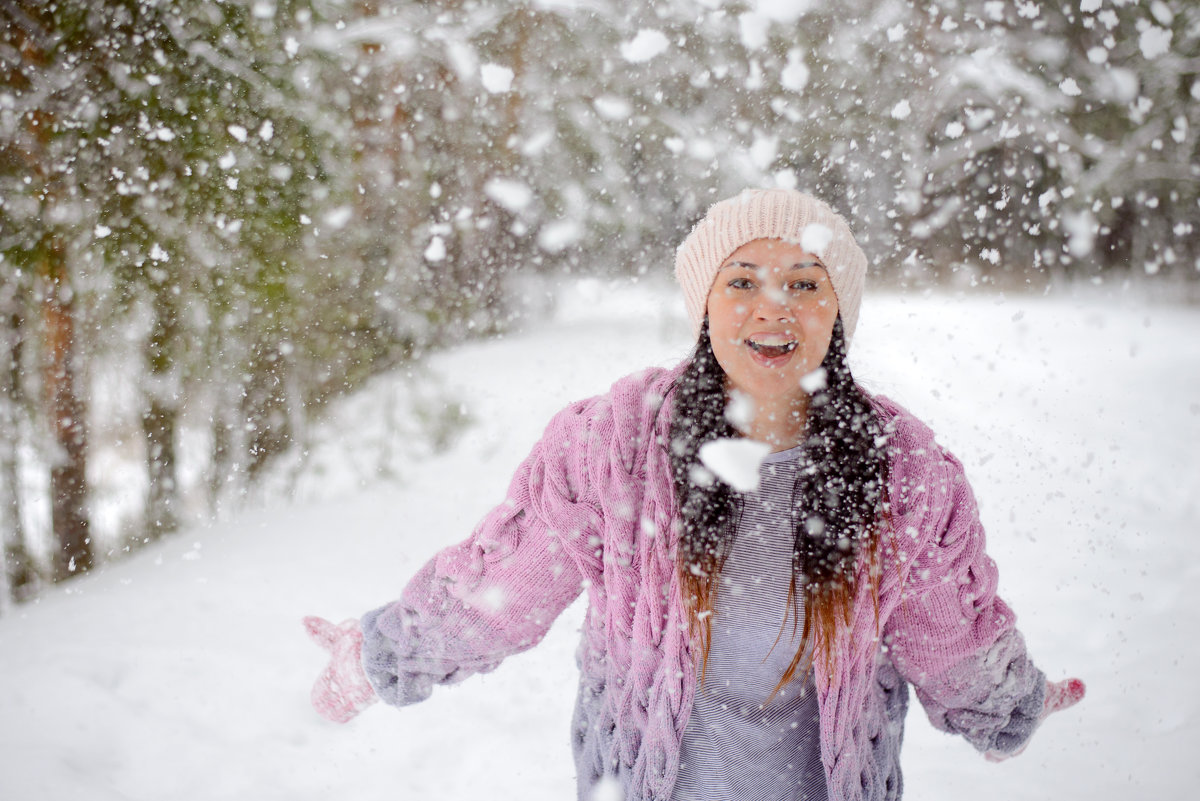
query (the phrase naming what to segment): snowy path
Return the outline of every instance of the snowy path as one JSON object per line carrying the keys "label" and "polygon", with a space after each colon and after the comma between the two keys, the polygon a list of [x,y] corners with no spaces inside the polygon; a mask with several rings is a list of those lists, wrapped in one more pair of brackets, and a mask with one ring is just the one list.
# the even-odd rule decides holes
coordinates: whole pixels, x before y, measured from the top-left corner
{"label": "snowy path", "polygon": [[[463,537],[490,504],[502,498],[508,477],[553,411],[648,363],[671,364],[687,351],[686,330],[670,291],[589,286],[574,289],[552,321],[500,342],[473,345],[437,356],[433,368],[475,422],[447,453],[418,463],[392,465],[393,476],[357,487],[362,465],[402,451],[402,427],[384,426],[391,400],[406,391],[400,378],[379,381],[323,432],[325,472],[305,485],[306,501],[195,531],[78,582],[0,621],[0,799],[212,801],[216,799],[566,799],[574,796],[567,730],[573,694],[578,605],[566,613],[541,647],[406,711],[375,708],[345,728],[322,722],[307,708],[307,689],[322,665],[321,653],[304,638],[298,618],[310,612],[341,620],[387,600],[434,549]],[[1196,681],[1200,613],[1185,591],[1199,580],[1200,311],[1097,296],[1086,301],[932,297],[868,298],[853,351],[858,377],[923,416],[965,463],[981,503],[1002,585],[1040,666],[1053,678],[1079,674],[1090,686],[1085,703],[1051,720],[1021,758],[998,766],[984,762],[964,743],[931,730],[917,706],[909,714],[904,757],[908,799],[934,800],[1175,798],[1191,793],[1198,773],[1191,752],[1200,742],[1200,693]]]}

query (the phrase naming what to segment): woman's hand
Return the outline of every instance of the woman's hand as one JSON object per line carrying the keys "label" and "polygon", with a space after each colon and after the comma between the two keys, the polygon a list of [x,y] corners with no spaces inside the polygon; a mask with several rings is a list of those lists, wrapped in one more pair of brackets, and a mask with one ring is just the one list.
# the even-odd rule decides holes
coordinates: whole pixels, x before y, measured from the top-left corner
{"label": "woman's hand", "polygon": [[331,653],[331,661],[312,687],[311,701],[314,708],[323,718],[338,723],[346,723],[378,699],[361,665],[361,656],[363,636],[357,620],[349,619],[338,625],[319,617],[310,616],[303,619],[305,626],[311,638]]}
{"label": "woman's hand", "polygon": [[[1076,677],[1059,682],[1047,682],[1042,711],[1038,719],[1038,725],[1051,714],[1068,708],[1079,702],[1085,696],[1086,688],[1084,682]],[[985,753],[985,758],[993,762],[1000,762],[1020,754],[1026,747],[1028,741],[1024,745],[1012,752],[1007,753],[995,751],[989,751]]]}

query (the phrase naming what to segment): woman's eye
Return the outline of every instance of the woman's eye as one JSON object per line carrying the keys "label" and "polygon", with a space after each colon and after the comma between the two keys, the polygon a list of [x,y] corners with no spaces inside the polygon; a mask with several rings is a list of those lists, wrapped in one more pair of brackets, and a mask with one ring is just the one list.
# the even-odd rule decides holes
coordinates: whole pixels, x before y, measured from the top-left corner
{"label": "woman's eye", "polygon": [[734,289],[749,289],[753,287],[753,282],[746,278],[733,278],[728,283],[728,287]]}
{"label": "woman's eye", "polygon": [[817,284],[815,281],[805,280],[793,282],[790,286],[793,291],[811,292],[817,290]]}

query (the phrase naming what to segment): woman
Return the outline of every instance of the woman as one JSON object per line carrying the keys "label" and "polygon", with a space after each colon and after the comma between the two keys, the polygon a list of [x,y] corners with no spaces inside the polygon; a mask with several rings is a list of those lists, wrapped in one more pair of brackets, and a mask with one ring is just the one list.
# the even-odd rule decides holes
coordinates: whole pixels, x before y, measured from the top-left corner
{"label": "woman", "polygon": [[[312,693],[315,707],[331,720],[345,721],[378,698],[398,706],[425,699],[435,684],[456,681],[537,643],[559,613],[584,589],[590,599],[577,659],[582,673],[572,732],[581,800],[605,777],[615,779],[628,799],[897,799],[902,789],[898,755],[910,683],[936,727],[961,734],[992,759],[1018,753],[1043,717],[1082,698],[1082,682],[1048,683],[1028,659],[1011,610],[995,595],[996,569],[986,554],[975,503],[960,464],[935,442],[931,431],[892,401],[863,392],[852,380],[845,356],[856,326],[867,262],[843,220],[821,201],[792,190],[751,190],[714,205],[679,248],[675,267],[698,342],[693,355],[674,370],[651,369],[618,381],[607,394],[573,404],[556,416],[511,483],[506,501],[487,515],[470,539],[437,555],[411,580],[398,601],[340,626],[309,617],[308,629],[334,656]],[[748,466],[745,442],[762,443]]]}

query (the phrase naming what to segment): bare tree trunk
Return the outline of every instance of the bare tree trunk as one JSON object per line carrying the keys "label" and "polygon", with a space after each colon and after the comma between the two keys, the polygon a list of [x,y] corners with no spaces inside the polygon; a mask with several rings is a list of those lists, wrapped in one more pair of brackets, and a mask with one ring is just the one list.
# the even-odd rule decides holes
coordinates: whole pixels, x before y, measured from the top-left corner
{"label": "bare tree trunk", "polygon": [[154,539],[177,530],[178,521],[175,509],[177,494],[175,439],[177,416],[177,411],[174,405],[156,398],[149,400],[149,407],[143,414],[143,430],[146,440],[146,451],[148,478],[148,492],[145,515],[146,535],[148,539]]}
{"label": "bare tree trunk", "polygon": [[13,283],[0,287],[0,527],[3,549],[0,553],[0,611],[4,610],[8,600],[23,601],[33,596],[37,586],[37,572],[25,544],[19,476],[20,410],[22,399],[21,363],[23,333],[23,319],[19,311],[18,289]]}
{"label": "bare tree trunk", "polygon": [[176,297],[168,286],[160,284],[154,294],[154,327],[147,345],[146,357],[148,372],[147,407],[143,413],[143,432],[145,436],[148,486],[145,515],[146,537],[152,540],[176,530],[178,523],[176,512],[177,490],[176,457],[176,437],[179,397],[179,384],[174,350],[178,335]]}
{"label": "bare tree trunk", "polygon": [[215,517],[219,514],[226,486],[231,482],[232,478],[234,444],[233,439],[233,427],[228,418],[228,407],[219,401],[224,400],[218,392],[218,401],[211,412],[211,448],[207,479],[209,514]]}
{"label": "bare tree trunk", "polygon": [[[39,301],[44,342],[42,357],[44,403],[53,441],[50,468],[51,524],[56,542],[52,562],[52,579],[57,582],[93,567],[87,508],[88,485],[86,471],[87,440],[86,409],[77,384],[77,342],[75,328],[75,302],[62,242],[52,233],[46,233],[32,251],[37,265],[34,273],[42,284]],[[32,148],[23,153],[26,168],[43,183],[42,214],[55,208],[58,190],[48,146],[55,128],[53,111],[40,107],[26,118]],[[33,4],[24,4],[19,11],[15,36],[21,60],[39,65],[46,64],[46,47],[55,41],[44,14]]]}
{"label": "bare tree trunk", "polygon": [[249,377],[242,403],[242,411],[247,431],[245,446],[247,480],[252,483],[258,479],[266,465],[275,457],[286,451],[292,442],[293,432],[291,415],[288,408],[287,387],[289,366],[279,345],[273,341],[259,344],[253,349],[248,370]]}
{"label": "bare tree trunk", "polygon": [[43,251],[40,274],[47,284],[42,303],[45,346],[44,389],[56,454],[50,467],[52,527],[57,544],[52,561],[52,579],[57,582],[92,568],[94,564],[87,507],[88,489],[86,470],[88,441],[85,403],[79,391],[75,301],[60,242],[49,242]]}
{"label": "bare tree trunk", "polygon": [[[215,322],[208,327],[209,338],[204,344],[204,358],[208,364],[217,366],[200,394],[206,406],[204,410],[210,422],[210,451],[205,473],[209,515],[218,517],[229,487],[236,483],[235,476],[239,468],[235,460],[240,451],[238,434],[241,430],[237,424],[240,409],[238,400],[241,396],[241,371],[234,368],[241,359],[240,349],[227,335],[219,323]],[[220,317],[220,310],[209,310],[214,320]]]}

